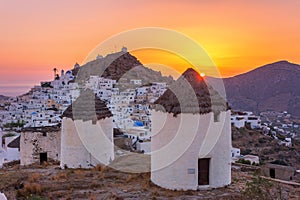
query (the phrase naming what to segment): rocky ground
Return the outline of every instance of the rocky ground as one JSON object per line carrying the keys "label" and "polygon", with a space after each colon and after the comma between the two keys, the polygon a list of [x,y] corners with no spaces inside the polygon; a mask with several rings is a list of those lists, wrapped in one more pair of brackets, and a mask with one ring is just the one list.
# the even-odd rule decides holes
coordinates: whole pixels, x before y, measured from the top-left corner
{"label": "rocky ground", "polygon": [[107,167],[98,166],[93,169],[88,170],[80,169],[72,169],[62,170],[56,165],[52,165],[48,164],[43,166],[35,165],[24,167],[18,165],[0,170],[0,191],[4,192],[9,200],[20,199],[33,199],[37,200],[48,199],[63,199],[78,200],[89,199],[93,200],[100,199],[196,199],[296,199],[300,199],[300,186],[270,181],[255,175],[256,167],[239,165],[233,166],[232,173],[232,184],[228,187],[217,189],[202,191],[172,191],[160,188],[151,183],[149,173],[132,174],[118,171]]}
{"label": "rocky ground", "polygon": [[[63,199],[78,200],[89,199],[93,200],[100,199],[158,199],[162,200],[169,199],[257,199],[300,199],[300,184],[270,180],[257,175],[261,167],[253,166],[240,165],[235,164],[232,168],[232,184],[228,187],[210,190],[194,191],[172,191],[161,188],[150,182],[150,173],[142,173],[144,171],[149,171],[150,167],[150,160],[149,155],[127,153],[124,157],[124,140],[119,141],[115,141],[118,147],[115,152],[120,152],[121,156],[117,157],[112,164],[113,168],[100,166],[88,170],[82,169],[69,169],[63,170],[56,164],[34,165],[22,167],[16,162],[5,168],[0,170],[0,191],[5,193],[9,200],[20,199],[33,199],[38,200],[47,199],[52,200]],[[295,167],[299,167],[299,156],[295,156],[300,152],[300,145],[296,142],[292,148],[280,146],[271,138],[262,134],[258,131],[254,130],[233,128],[233,146],[241,148],[242,152],[259,155],[263,162],[267,162],[277,160],[281,160],[290,165]],[[137,172],[140,170],[141,173],[131,173],[132,171]]]}

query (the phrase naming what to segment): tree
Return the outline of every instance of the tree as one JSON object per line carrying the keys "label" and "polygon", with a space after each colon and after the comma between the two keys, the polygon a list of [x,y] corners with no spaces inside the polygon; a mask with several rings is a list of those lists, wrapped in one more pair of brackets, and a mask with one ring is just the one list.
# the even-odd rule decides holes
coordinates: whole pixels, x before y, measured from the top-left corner
{"label": "tree", "polygon": [[54,78],[56,78],[57,72],[57,68],[55,68],[53,69],[54,73]]}

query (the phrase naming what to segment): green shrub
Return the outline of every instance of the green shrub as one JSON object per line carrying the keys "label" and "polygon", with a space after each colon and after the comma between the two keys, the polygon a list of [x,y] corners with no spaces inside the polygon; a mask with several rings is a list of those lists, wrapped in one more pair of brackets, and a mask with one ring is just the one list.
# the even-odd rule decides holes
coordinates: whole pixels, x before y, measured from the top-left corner
{"label": "green shrub", "polygon": [[283,189],[282,188],[279,184],[274,183],[267,179],[263,178],[256,173],[255,172],[251,180],[246,183],[246,187],[244,191],[242,191],[241,196],[242,194],[241,199],[248,199],[267,200],[280,199],[284,199],[282,194]]}
{"label": "green shrub", "polygon": [[251,153],[253,151],[250,149],[244,149],[246,150],[241,150],[241,154],[243,155],[247,155]]}
{"label": "green shrub", "polygon": [[24,127],[25,124],[27,124],[23,121],[18,121],[16,122],[8,123],[2,126],[5,128],[11,128],[20,127]]}
{"label": "green shrub", "polygon": [[239,163],[244,164],[251,165],[251,161],[247,160],[246,160],[242,158],[243,159],[240,159],[236,162]]}
{"label": "green shrub", "polygon": [[262,144],[262,143],[266,143],[265,139],[264,138],[260,138],[259,137],[258,142]]}

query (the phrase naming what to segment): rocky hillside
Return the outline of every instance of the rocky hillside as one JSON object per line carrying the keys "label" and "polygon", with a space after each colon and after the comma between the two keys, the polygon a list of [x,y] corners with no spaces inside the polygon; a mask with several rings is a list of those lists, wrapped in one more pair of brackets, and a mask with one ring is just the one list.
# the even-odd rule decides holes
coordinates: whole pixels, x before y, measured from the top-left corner
{"label": "rocky hillside", "polygon": [[280,145],[271,136],[267,136],[263,134],[257,130],[251,130],[244,128],[237,129],[239,128],[232,127],[232,146],[235,147],[240,148],[243,155],[250,154],[254,155],[258,155],[263,163],[267,163],[271,162],[278,161],[287,165],[292,166],[298,169],[300,168],[300,145],[297,141],[293,140],[293,147],[288,147]]}
{"label": "rocky hillside", "polygon": [[78,72],[77,81],[86,80],[93,75],[101,76],[107,78],[119,81],[124,81],[132,79],[141,79],[143,84],[147,84],[153,82],[164,82],[171,83],[173,80],[173,78],[169,76],[169,77],[164,76],[159,72],[155,71],[144,66],[138,59],[127,52],[118,52],[116,53],[110,54],[103,58],[100,58],[90,62],[80,67]]}
{"label": "rocky hillside", "polygon": [[[269,110],[278,111],[287,111],[295,116],[300,117],[300,65],[295,64],[285,61],[281,61],[260,67],[252,71],[233,77],[223,79],[226,91],[227,99],[231,106],[235,109],[250,110],[248,111],[260,112]],[[213,86],[213,78],[208,78],[208,80]]]}

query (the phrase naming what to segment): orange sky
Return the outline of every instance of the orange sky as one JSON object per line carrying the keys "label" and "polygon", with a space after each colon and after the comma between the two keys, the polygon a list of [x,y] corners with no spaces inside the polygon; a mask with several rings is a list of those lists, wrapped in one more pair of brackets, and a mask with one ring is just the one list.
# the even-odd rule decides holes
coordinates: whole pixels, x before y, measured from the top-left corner
{"label": "orange sky", "polygon": [[[218,0],[175,0],[171,1],[165,0],[148,0],[107,1],[95,0],[86,1],[80,0],[76,1],[72,0],[53,1],[47,0],[40,1],[34,0],[19,1],[15,0],[1,0],[0,13],[0,94],[13,95],[23,93],[34,84],[38,84],[42,80],[50,80],[53,75],[52,71],[53,67],[69,69],[77,62],[81,63],[92,49],[104,40],[111,36],[120,32],[136,28],[147,27],[161,27],[176,30],[196,40],[207,52],[218,67],[221,74],[225,77],[231,76],[248,71],[264,64],[281,60],[287,60],[300,64],[300,2],[295,0],[266,0],[262,1],[256,0],[246,1],[230,0],[226,1]],[[161,63],[184,70],[185,66],[181,63],[174,63],[174,59],[167,57],[160,61],[161,57],[158,52],[152,52],[150,58],[148,53],[134,52],[142,62],[149,62],[153,59],[153,63]],[[117,49],[126,44],[126,40],[123,44],[116,44]]]}

